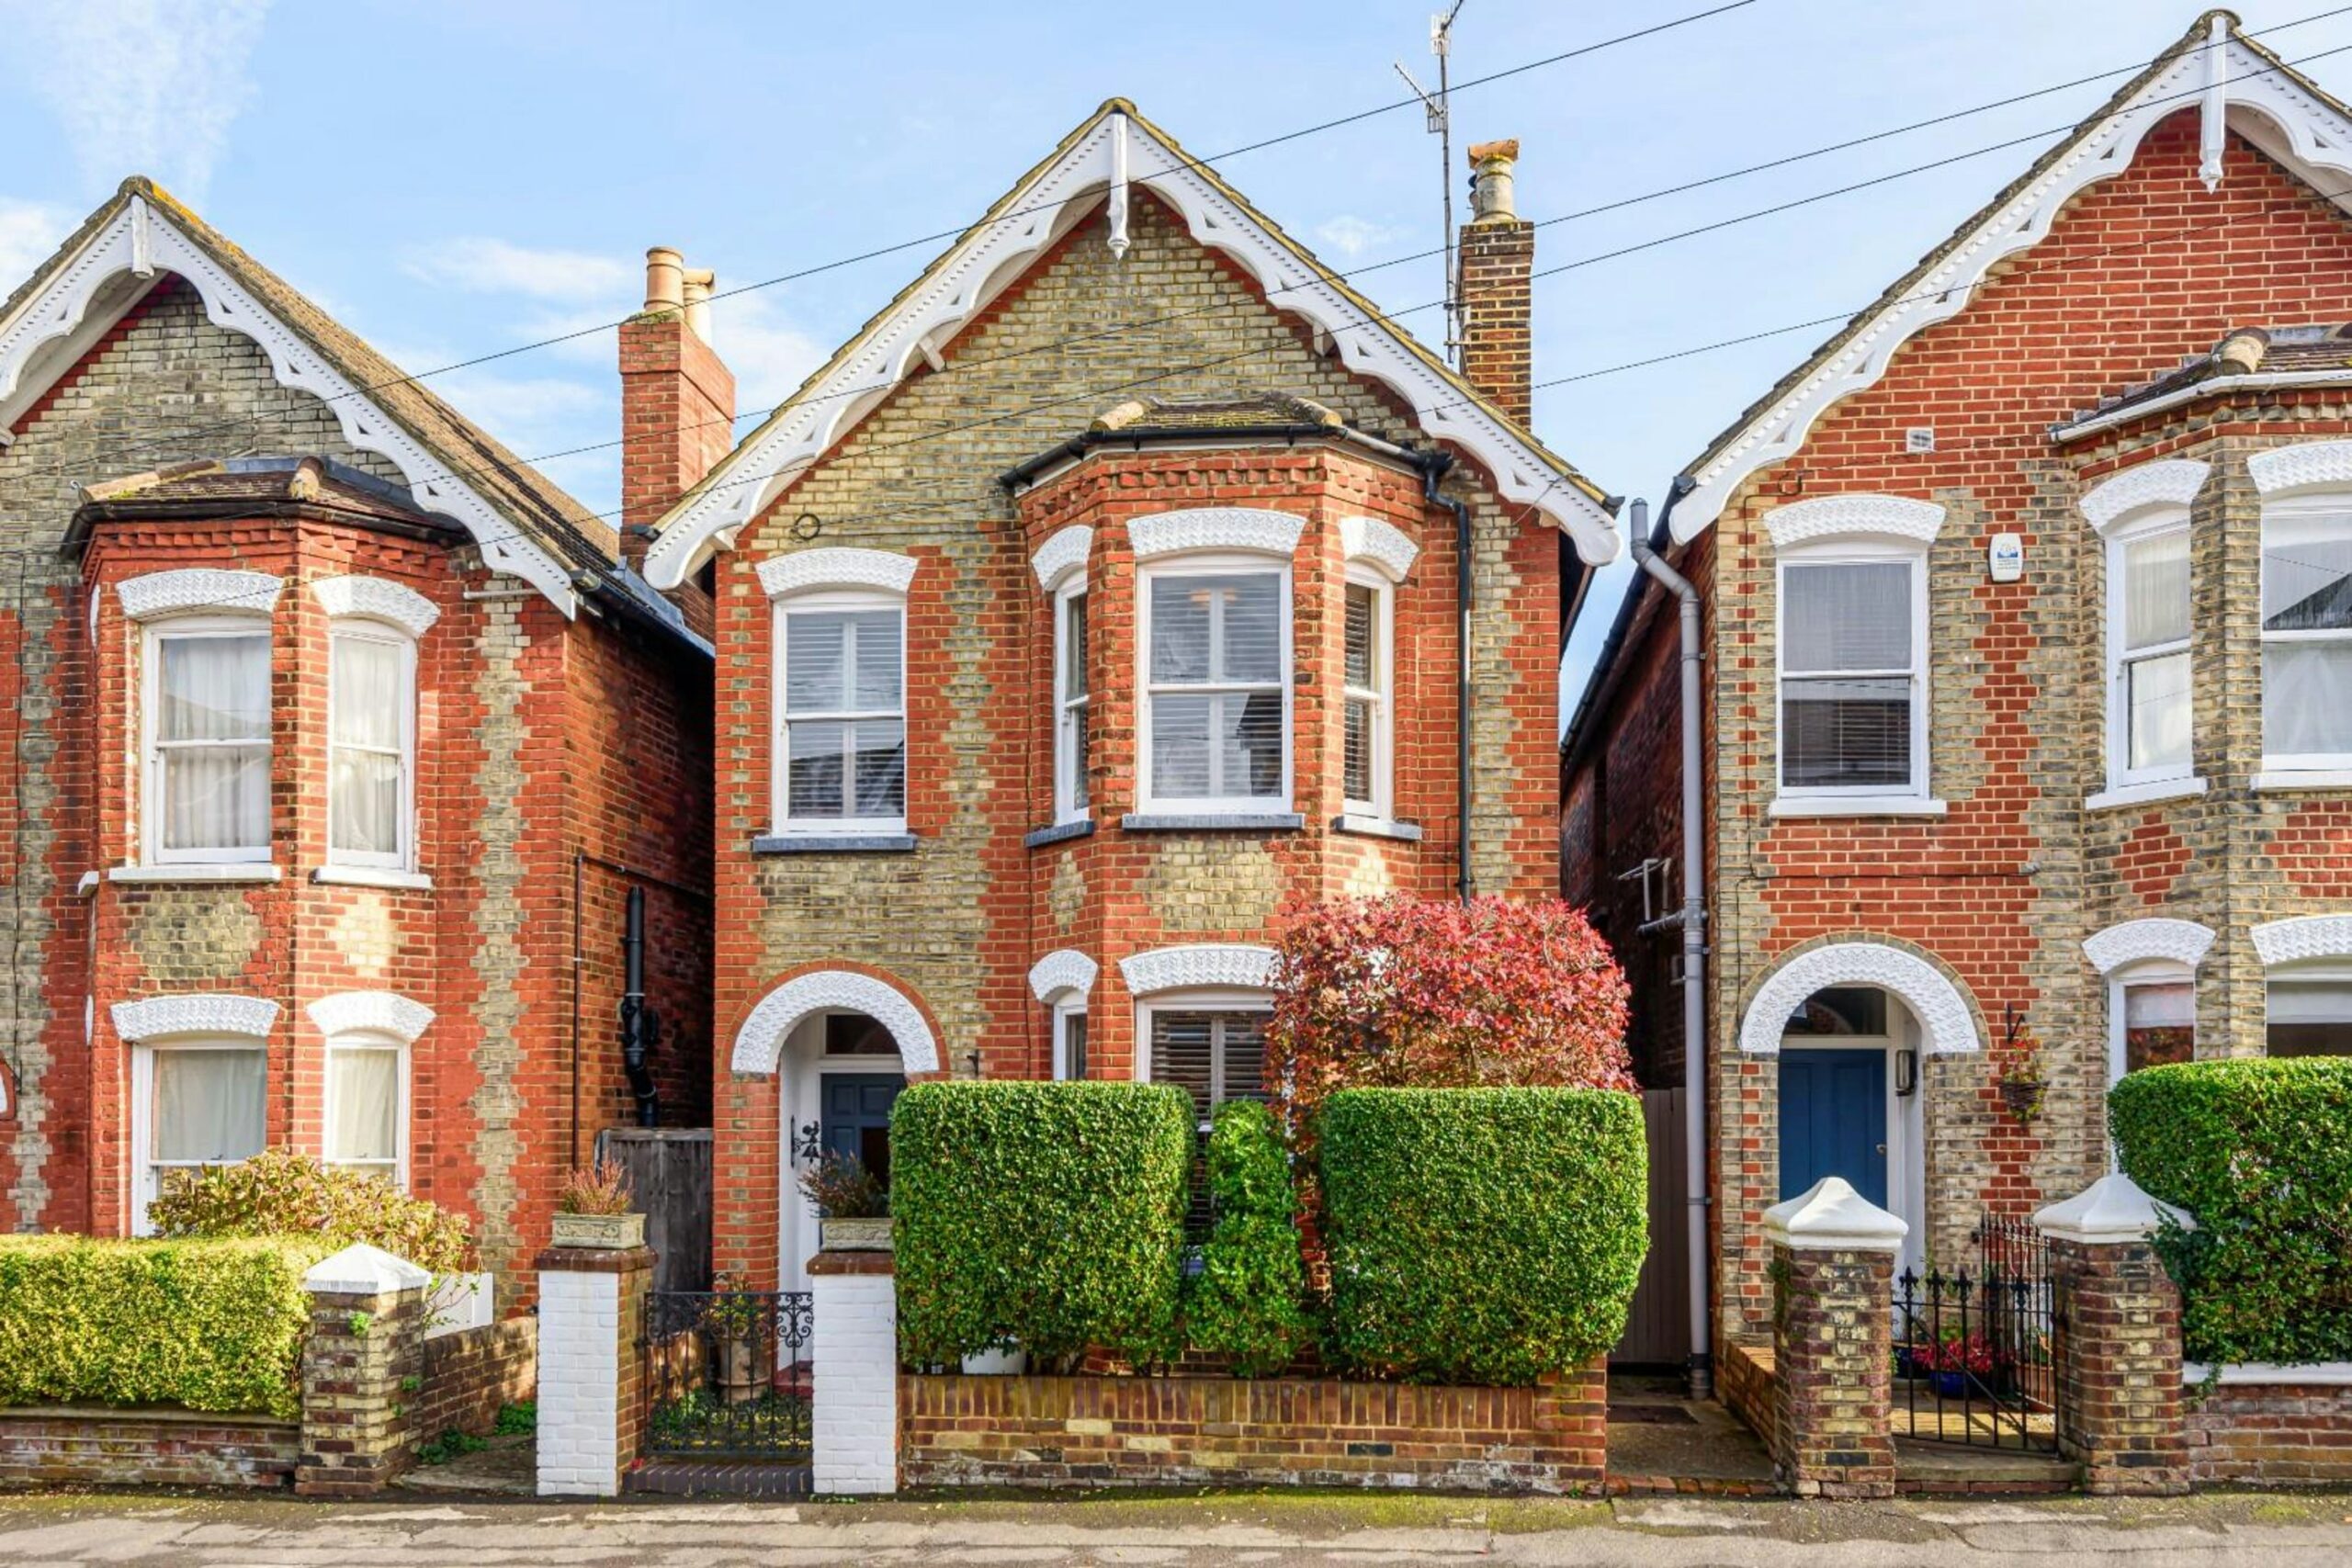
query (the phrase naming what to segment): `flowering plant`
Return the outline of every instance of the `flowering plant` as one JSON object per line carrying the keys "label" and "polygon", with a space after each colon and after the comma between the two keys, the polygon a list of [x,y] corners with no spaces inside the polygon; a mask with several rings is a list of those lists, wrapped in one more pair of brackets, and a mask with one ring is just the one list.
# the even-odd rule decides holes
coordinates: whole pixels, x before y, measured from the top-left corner
{"label": "flowering plant", "polygon": [[1555,898],[1521,902],[1487,896],[1465,903],[1396,896],[1330,902],[1297,911],[1277,945],[1272,980],[1275,1001],[1269,1029],[1268,1085],[1295,1141],[1311,1142],[1312,1111],[1332,1092],[1352,1087],[1432,1088],[1551,1086],[1632,1089],[1634,1085],[1624,1043],[1628,988],[1608,948],[1580,911]]}
{"label": "flowering plant", "polygon": [[1938,1343],[1917,1347],[1913,1360],[1929,1371],[1970,1373],[1981,1377],[1989,1376],[1998,1368],[2012,1359],[1982,1334],[1973,1332],[1963,1337],[1953,1333]]}
{"label": "flowering plant", "polygon": [[560,1191],[558,1208],[562,1213],[585,1215],[616,1215],[631,1213],[632,1198],[628,1170],[610,1156],[598,1159],[592,1168],[572,1170]]}

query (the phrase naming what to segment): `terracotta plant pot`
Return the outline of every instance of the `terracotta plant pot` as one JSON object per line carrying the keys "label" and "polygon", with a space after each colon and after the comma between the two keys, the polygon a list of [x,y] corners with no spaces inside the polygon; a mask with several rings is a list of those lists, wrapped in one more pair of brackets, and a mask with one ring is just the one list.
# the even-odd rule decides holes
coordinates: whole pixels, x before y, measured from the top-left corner
{"label": "terracotta plant pot", "polygon": [[888,1216],[863,1218],[822,1218],[820,1223],[820,1251],[874,1251],[886,1252],[893,1250],[892,1221]]}
{"label": "terracotta plant pot", "polygon": [[551,1244],[556,1247],[622,1251],[644,1246],[645,1216],[639,1213],[616,1214],[579,1214],[558,1213],[553,1218]]}

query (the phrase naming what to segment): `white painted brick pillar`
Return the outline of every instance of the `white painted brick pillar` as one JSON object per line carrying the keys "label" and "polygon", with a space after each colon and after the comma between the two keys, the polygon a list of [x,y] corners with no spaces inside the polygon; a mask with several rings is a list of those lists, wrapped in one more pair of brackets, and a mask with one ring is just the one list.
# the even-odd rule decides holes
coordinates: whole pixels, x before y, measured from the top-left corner
{"label": "white painted brick pillar", "polygon": [[537,1490],[540,1495],[609,1496],[619,1494],[622,1476],[638,1456],[642,1429],[642,1314],[654,1255],[643,1247],[622,1251],[550,1247],[538,1259]]}
{"label": "white painted brick pillar", "polygon": [[820,1252],[808,1265],[812,1285],[813,1340],[812,1484],[817,1494],[891,1494],[898,1486],[898,1365],[893,1258],[889,1252]]}

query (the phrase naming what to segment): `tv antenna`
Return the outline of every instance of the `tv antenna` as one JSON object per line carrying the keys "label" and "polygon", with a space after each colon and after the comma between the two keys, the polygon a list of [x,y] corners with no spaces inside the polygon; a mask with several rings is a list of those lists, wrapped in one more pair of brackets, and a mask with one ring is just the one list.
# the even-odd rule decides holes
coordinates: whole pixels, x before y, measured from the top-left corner
{"label": "tv antenna", "polygon": [[1455,0],[1448,9],[1430,17],[1429,44],[1437,62],[1437,88],[1434,94],[1425,90],[1399,61],[1394,69],[1425,107],[1428,131],[1441,139],[1442,245],[1444,272],[1444,351],[1448,361],[1458,365],[1461,343],[1457,263],[1454,252],[1452,196],[1453,173],[1451,157],[1449,68],[1452,28],[1466,0]]}

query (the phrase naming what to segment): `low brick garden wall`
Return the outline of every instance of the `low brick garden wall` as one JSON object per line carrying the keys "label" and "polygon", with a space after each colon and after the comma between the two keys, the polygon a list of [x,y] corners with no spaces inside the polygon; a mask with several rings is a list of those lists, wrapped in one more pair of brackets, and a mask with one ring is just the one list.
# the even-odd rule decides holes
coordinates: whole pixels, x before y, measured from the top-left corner
{"label": "low brick garden wall", "polygon": [[300,1425],[267,1416],[194,1412],[179,1409],[96,1409],[74,1406],[28,1406],[0,1410],[0,1485],[141,1484],[283,1488],[290,1483],[300,1450]]}
{"label": "low brick garden wall", "polygon": [[2343,1382],[2227,1382],[2207,1393],[2193,1382],[2188,1388],[2187,1432],[2191,1475],[2195,1484],[2281,1488],[2352,1485],[2352,1385]]}
{"label": "low brick garden wall", "polygon": [[424,1340],[422,1349],[422,1386],[410,1406],[409,1431],[416,1441],[427,1441],[450,1429],[479,1436],[492,1431],[502,1406],[536,1397],[537,1327],[536,1317],[517,1317]]}
{"label": "low brick garden wall", "polygon": [[1716,1363],[1716,1390],[1722,1403],[1756,1434],[1770,1445],[1773,1429],[1775,1360],[1772,1347],[1734,1343],[1727,1345]]}
{"label": "low brick garden wall", "polygon": [[1153,1486],[1225,1483],[1340,1487],[1396,1487],[1473,1492],[1598,1493],[1606,1471],[1606,1386],[1598,1365],[1568,1382],[1537,1388],[1480,1388],[1344,1382],[1334,1380],[910,1375],[899,1378],[900,1466],[904,1484],[1038,1487]]}

